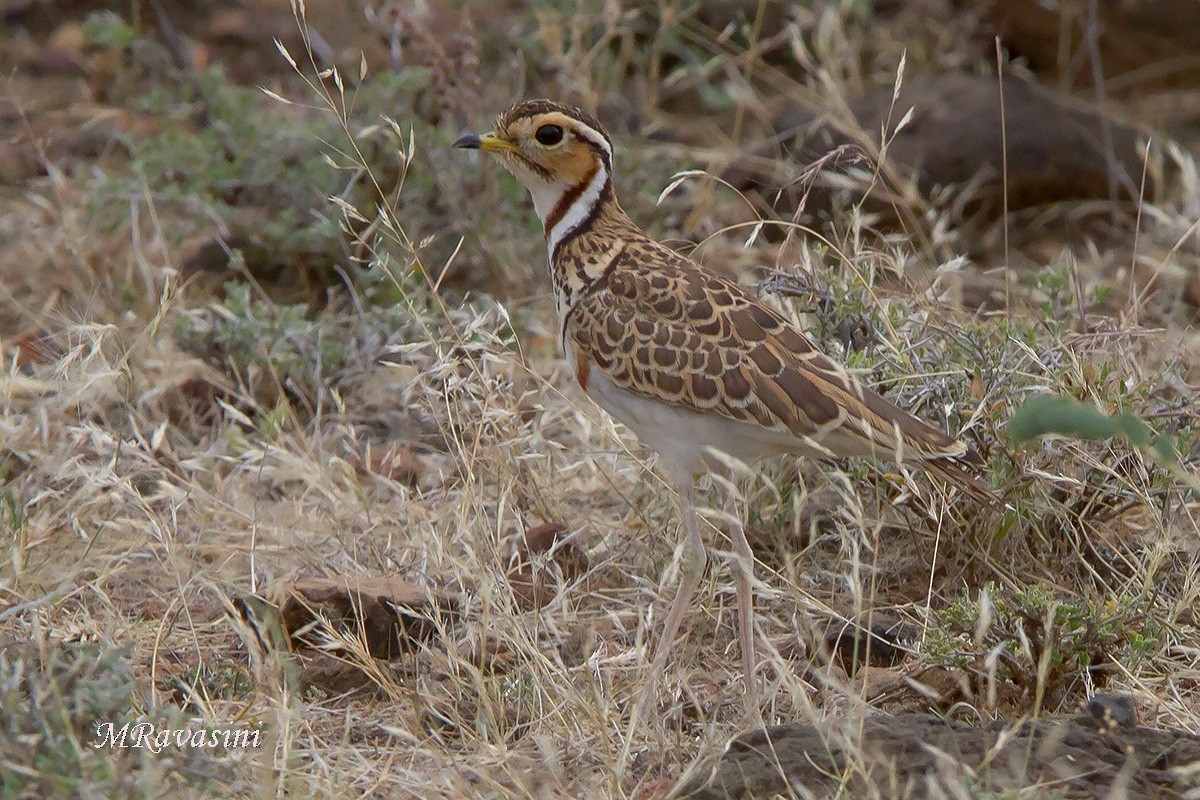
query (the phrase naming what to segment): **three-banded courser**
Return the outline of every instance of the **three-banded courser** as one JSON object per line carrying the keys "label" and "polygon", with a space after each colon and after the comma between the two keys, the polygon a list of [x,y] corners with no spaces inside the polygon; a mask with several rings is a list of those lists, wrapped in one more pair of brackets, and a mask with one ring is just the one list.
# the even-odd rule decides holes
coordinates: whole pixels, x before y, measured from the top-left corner
{"label": "three-banded courser", "polygon": [[[499,116],[492,133],[462,136],[454,146],[494,153],[530,192],[546,238],[562,348],[576,381],[591,398],[661,456],[660,463],[679,491],[684,531],[679,586],[655,650],[651,686],[656,685],[706,562],[694,504],[694,474],[724,468],[717,451],[748,463],[781,452],[822,457],[871,456],[921,467],[987,503],[997,498],[962,467],[980,463],[967,446],[891,404],[822,353],[779,312],[737,285],[648,237],[623,210],[613,189],[613,144],[601,125],[589,114],[548,100],[519,102]],[[751,581],[754,556],[739,524],[730,533],[739,563],[736,580],[740,642],[749,711],[757,715]]]}

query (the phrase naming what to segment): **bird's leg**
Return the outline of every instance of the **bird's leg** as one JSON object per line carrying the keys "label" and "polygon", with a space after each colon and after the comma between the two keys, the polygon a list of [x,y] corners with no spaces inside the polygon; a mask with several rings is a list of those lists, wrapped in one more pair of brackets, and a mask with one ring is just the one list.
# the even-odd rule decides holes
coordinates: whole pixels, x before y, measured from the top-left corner
{"label": "bird's leg", "polygon": [[689,609],[706,564],[706,556],[694,501],[695,486],[690,474],[677,479],[676,486],[680,499],[681,513],[684,531],[680,556],[680,581],[656,645],[649,680],[642,687],[627,733],[618,763],[617,772],[619,777],[624,771],[634,733],[640,729],[649,706],[653,700],[664,675],[667,658],[670,653],[682,622]]}
{"label": "bird's leg", "polygon": [[756,720],[761,723],[761,710],[758,697],[756,677],[756,661],[752,582],[754,563],[754,555],[746,536],[737,507],[737,492],[734,482],[717,480],[724,502],[724,511],[730,519],[730,536],[736,560],[735,579],[739,635],[744,677],[744,694],[745,709]]}
{"label": "bird's leg", "polygon": [[661,678],[667,657],[671,651],[681,623],[690,609],[692,600],[706,565],[705,549],[700,535],[698,517],[694,502],[695,487],[689,475],[686,480],[680,481],[679,492],[681,513],[684,530],[680,560],[680,582],[674,599],[669,609],[656,649],[653,665],[653,678],[655,682]]}

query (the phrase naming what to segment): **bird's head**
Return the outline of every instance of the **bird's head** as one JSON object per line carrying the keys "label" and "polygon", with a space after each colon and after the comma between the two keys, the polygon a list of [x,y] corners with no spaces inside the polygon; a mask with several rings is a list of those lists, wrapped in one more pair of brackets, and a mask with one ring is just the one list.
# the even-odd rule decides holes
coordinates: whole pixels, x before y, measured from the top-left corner
{"label": "bird's head", "polygon": [[493,132],[463,136],[454,143],[454,147],[479,150],[499,156],[508,170],[530,191],[538,214],[546,227],[546,236],[569,209],[562,206],[584,199],[591,188],[597,196],[611,176],[612,143],[600,123],[590,115],[576,108],[545,100],[532,100],[517,104],[498,116]]}

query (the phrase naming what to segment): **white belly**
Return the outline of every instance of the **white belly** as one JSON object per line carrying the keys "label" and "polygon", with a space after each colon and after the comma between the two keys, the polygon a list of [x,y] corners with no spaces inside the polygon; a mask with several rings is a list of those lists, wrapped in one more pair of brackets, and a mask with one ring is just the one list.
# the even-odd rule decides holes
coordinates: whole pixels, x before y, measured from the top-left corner
{"label": "white belly", "polygon": [[[728,418],[715,413],[700,413],[636,395],[620,388],[597,369],[591,369],[587,377],[586,393],[604,410],[631,430],[645,446],[659,454],[662,460],[662,467],[682,478],[707,469],[720,469],[720,458],[713,459],[710,451],[715,450],[747,463],[797,449],[797,441],[790,435]],[[568,348],[567,359],[572,374],[576,375],[577,364]]]}

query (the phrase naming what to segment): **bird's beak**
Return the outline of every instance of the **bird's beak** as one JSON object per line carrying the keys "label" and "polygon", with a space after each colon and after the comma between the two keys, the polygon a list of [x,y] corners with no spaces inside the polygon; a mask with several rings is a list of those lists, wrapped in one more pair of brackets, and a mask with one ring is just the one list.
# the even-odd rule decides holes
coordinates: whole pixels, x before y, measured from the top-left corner
{"label": "bird's beak", "polygon": [[464,135],[454,142],[453,147],[463,149],[475,149],[487,152],[501,152],[513,150],[517,148],[507,141],[499,138],[493,133],[489,132],[481,135],[473,134]]}

